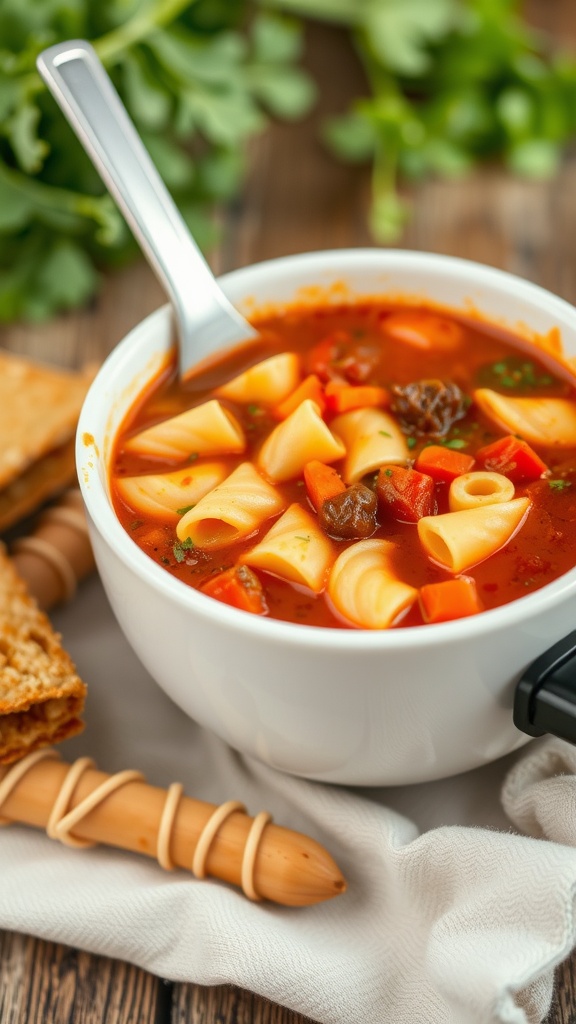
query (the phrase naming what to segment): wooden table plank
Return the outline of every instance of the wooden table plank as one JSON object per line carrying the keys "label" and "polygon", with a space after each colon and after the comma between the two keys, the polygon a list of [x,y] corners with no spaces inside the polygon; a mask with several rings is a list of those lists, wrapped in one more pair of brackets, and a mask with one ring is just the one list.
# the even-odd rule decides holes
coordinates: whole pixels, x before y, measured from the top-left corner
{"label": "wooden table plank", "polygon": [[[342,32],[315,28],[309,34],[309,60],[321,88],[320,108],[301,125],[277,125],[254,147],[252,171],[242,198],[229,213],[225,240],[212,260],[218,271],[297,251],[372,244],[365,224],[369,193],[369,173],[334,164],[317,139],[322,116],[343,108],[348,97],[356,93],[362,79]],[[306,1024],[303,1017],[231,986],[170,985],[132,966],[18,934],[0,933],[0,1021],[4,1024],[31,1024],[49,1020],[59,1024],[222,1024]],[[567,158],[557,179],[551,183],[529,183],[511,180],[500,168],[485,170],[462,182],[428,182],[412,194],[414,213],[403,240],[403,246],[459,255],[502,267],[536,281],[572,301],[576,301],[576,262],[573,251],[576,226],[576,156]],[[41,328],[18,326],[2,332],[1,344],[19,352],[68,366],[102,358],[132,326],[165,300],[149,269],[138,265],[109,278],[98,302],[89,310],[64,316]],[[558,38],[576,40],[576,15],[572,0],[533,0],[529,7],[534,21],[550,30]],[[554,1002],[547,1024],[573,1024],[576,1020],[576,954],[558,970]]]}

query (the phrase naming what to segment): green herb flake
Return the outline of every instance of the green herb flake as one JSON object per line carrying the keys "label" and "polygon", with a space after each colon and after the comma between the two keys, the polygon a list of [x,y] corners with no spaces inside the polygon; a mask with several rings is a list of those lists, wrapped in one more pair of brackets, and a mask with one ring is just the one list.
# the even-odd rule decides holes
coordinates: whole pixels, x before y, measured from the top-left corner
{"label": "green herb flake", "polygon": [[180,563],[185,560],[186,552],[194,548],[195,546],[193,540],[189,537],[182,542],[176,541],[173,546],[173,554],[177,562]]}
{"label": "green herb flake", "polygon": [[566,480],[562,479],[552,479],[548,481],[548,483],[551,490],[559,492],[571,487],[572,485],[571,481]]}
{"label": "green herb flake", "polygon": [[407,446],[409,450],[413,449],[416,445],[418,440],[414,437],[408,437],[407,440]]}
{"label": "green herb flake", "polygon": [[189,505],[181,507],[176,510],[176,514],[180,516],[184,515],[193,508],[196,506],[193,504],[189,504]]}
{"label": "green herb flake", "polygon": [[247,407],[247,411],[250,416],[258,416],[263,415],[264,409],[263,411],[262,407],[254,403],[250,403]]}
{"label": "green herb flake", "polygon": [[463,449],[467,446],[467,442],[463,439],[459,438],[455,438],[453,439],[441,442],[444,447],[455,450]]}
{"label": "green herb flake", "polygon": [[199,453],[195,452],[189,454],[188,459],[189,462],[195,462],[199,457]]}
{"label": "green herb flake", "polygon": [[384,475],[388,477],[392,477],[393,475],[393,470],[389,468],[384,471]]}
{"label": "green herb flake", "polygon": [[378,433],[382,436],[389,438],[393,437],[392,436],[389,432],[383,430],[379,430]]}
{"label": "green herb flake", "polygon": [[311,538],[309,535],[305,536],[296,535],[295,539],[308,543],[310,542]]}
{"label": "green herb flake", "polygon": [[135,531],[136,530],[143,525],[143,521],[139,519],[135,519],[130,523],[130,527],[129,527],[131,531]]}

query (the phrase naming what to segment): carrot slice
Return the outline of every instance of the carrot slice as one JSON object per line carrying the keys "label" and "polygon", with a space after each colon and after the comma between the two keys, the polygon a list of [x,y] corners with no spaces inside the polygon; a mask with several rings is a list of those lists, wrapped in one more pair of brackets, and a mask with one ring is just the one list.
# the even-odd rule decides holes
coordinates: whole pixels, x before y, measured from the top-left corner
{"label": "carrot slice", "polygon": [[500,473],[504,475],[513,482],[539,479],[548,470],[547,466],[527,442],[512,435],[508,435],[478,450],[475,457],[487,470]]}
{"label": "carrot slice", "polygon": [[317,460],[312,460],[305,465],[303,472],[305,483],[310,500],[315,510],[319,510],[325,501],[346,490],[346,486],[335,469],[331,466],[326,465]]}
{"label": "carrot slice", "polygon": [[419,603],[424,620],[428,623],[437,623],[470,616],[481,612],[482,608],[477,594],[475,581],[471,578],[462,576],[454,579],[432,584],[427,584],[420,588],[419,595]]}
{"label": "carrot slice", "polygon": [[458,452],[440,445],[428,445],[422,449],[415,461],[414,466],[418,471],[430,475],[435,482],[452,482],[456,477],[468,472],[472,469],[475,459],[471,456],[462,452]]}
{"label": "carrot slice", "polygon": [[324,395],[324,390],[321,382],[317,375],[311,373],[301,382],[295,390],[273,409],[273,415],[280,420],[286,419],[304,400],[311,399],[319,406],[321,416],[326,408],[326,401]]}
{"label": "carrot slice", "polygon": [[380,511],[392,515],[395,519],[406,522],[417,522],[420,518],[433,514],[434,502],[434,481],[429,475],[418,472],[414,469],[397,466],[388,466],[380,469],[377,480],[376,489]]}
{"label": "carrot slice", "polygon": [[389,403],[390,395],[386,388],[374,385],[346,385],[331,381],[326,384],[325,391],[327,409],[331,412],[340,413],[359,408],[370,407],[386,407]]}
{"label": "carrot slice", "polygon": [[263,587],[257,576],[248,566],[238,565],[226,570],[211,578],[200,588],[203,593],[235,608],[264,616],[268,611]]}

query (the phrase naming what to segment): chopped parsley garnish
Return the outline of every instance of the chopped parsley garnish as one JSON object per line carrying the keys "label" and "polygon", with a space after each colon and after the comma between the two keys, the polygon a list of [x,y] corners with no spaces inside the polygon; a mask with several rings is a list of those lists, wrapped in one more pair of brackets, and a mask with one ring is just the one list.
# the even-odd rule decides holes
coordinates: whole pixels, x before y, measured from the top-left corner
{"label": "chopped parsley garnish", "polygon": [[548,482],[550,488],[555,491],[561,491],[572,486],[572,482],[567,480],[561,479],[550,479]]}
{"label": "chopped parsley garnish", "polygon": [[300,540],[306,543],[309,543],[311,539],[309,535],[307,536],[302,536],[296,535],[295,539]]}
{"label": "chopped parsley garnish", "polygon": [[184,561],[187,552],[195,547],[193,540],[189,537],[182,542],[176,541],[173,546],[173,553],[175,558],[178,563]]}
{"label": "chopped parsley garnish", "polygon": [[455,438],[453,439],[439,442],[446,448],[458,450],[466,447],[467,443],[464,439],[460,438]]}
{"label": "chopped parsley garnish", "polygon": [[384,475],[388,477],[392,477],[393,475],[393,470],[389,468],[384,471]]}
{"label": "chopped parsley garnish", "polygon": [[130,524],[130,530],[133,531],[137,529],[143,525],[143,521],[139,519],[134,519]]}
{"label": "chopped parsley garnish", "polygon": [[181,516],[185,514],[193,508],[195,507],[194,504],[191,504],[180,508],[176,510],[176,514],[180,515]]}
{"label": "chopped parsley garnish", "polygon": [[389,432],[383,430],[379,430],[378,433],[382,436],[389,438],[393,437],[392,436]]}
{"label": "chopped parsley garnish", "polygon": [[414,437],[410,436],[411,437],[407,437],[407,446],[409,449],[413,449],[416,445],[418,440]]}
{"label": "chopped parsley garnish", "polygon": [[254,403],[250,403],[247,407],[247,411],[250,416],[255,416],[263,414],[263,409],[258,405]]}
{"label": "chopped parsley garnish", "polygon": [[504,361],[498,361],[482,368],[480,372],[481,382],[489,386],[493,385],[508,390],[526,390],[549,387],[558,382],[551,374],[540,370],[534,362],[520,358],[511,357]]}

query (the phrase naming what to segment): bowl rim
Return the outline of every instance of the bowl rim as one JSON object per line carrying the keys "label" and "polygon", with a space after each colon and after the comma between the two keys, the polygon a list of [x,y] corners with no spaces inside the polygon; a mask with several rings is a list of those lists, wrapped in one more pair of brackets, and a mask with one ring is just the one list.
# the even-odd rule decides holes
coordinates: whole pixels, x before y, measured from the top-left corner
{"label": "bowl rim", "polygon": [[[254,636],[260,643],[282,641],[320,650],[386,650],[443,645],[452,641],[463,643],[528,623],[535,617],[559,605],[569,596],[576,596],[576,567],[532,593],[476,615],[448,622],[379,630],[314,626],[247,614],[210,598],[168,573],[141,550],[120,524],[95,464],[86,477],[87,449],[84,439],[86,434],[94,434],[90,421],[91,417],[100,415],[101,389],[118,374],[126,361],[131,361],[142,334],[150,332],[171,318],[171,305],[166,303],[137,323],[118,343],[103,362],[88,391],[79,418],[76,439],[76,459],[80,488],[86,508],[96,530],[113,552],[135,575],[184,609],[227,630]],[[228,272],[217,279],[225,291],[241,286],[244,278],[274,279],[290,273],[293,268],[331,271],[345,263],[350,267],[366,263],[381,267],[423,266],[426,270],[453,271],[465,282],[484,283],[513,289],[515,297],[543,305],[550,314],[572,319],[576,330],[576,307],[541,286],[504,270],[460,257],[412,250],[379,249],[375,247],[317,250],[264,260]],[[144,369],[141,365],[134,368],[133,378]]]}

